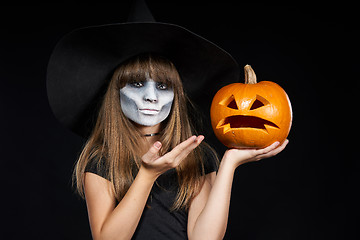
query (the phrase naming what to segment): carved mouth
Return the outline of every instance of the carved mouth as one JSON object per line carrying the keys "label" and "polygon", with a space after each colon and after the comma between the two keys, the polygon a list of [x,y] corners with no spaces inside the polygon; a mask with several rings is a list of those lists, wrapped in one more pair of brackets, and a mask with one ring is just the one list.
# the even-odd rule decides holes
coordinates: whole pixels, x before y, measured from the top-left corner
{"label": "carved mouth", "polygon": [[216,128],[224,128],[224,133],[228,132],[229,131],[234,128],[250,128],[261,129],[267,132],[267,130],[265,126],[266,125],[280,129],[279,128],[275,123],[274,123],[264,119],[257,117],[253,116],[235,115],[233,116],[227,117],[219,122]]}

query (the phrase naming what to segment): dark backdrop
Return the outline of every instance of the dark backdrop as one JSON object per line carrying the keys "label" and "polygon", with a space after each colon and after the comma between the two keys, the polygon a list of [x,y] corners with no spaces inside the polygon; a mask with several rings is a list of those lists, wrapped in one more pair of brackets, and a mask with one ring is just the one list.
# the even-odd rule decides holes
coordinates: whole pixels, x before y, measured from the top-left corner
{"label": "dark backdrop", "polygon": [[[251,63],[259,79],[277,82],[286,90],[292,102],[294,115],[293,126],[289,136],[290,143],[284,152],[274,158],[239,166],[234,181],[228,229],[225,239],[354,239],[359,236],[357,228],[358,201],[358,130],[359,86],[357,72],[359,53],[359,43],[354,6],[343,5],[328,5],[319,7],[304,5],[269,5],[257,4],[235,5],[224,2],[200,4],[177,1],[147,1],[157,21],[173,23],[183,26],[217,44],[234,56],[240,66]],[[58,123],[50,110],[46,94],[46,68],[49,57],[56,43],[63,35],[76,28],[85,26],[125,21],[130,6],[128,0],[123,3],[79,6],[59,4],[45,5],[1,6],[0,13],[1,35],[0,39],[1,139],[1,239],[91,239],[85,203],[75,195],[71,186],[71,175],[74,163],[81,149],[83,141]],[[217,148],[220,156],[225,148],[210,136],[209,141]]]}

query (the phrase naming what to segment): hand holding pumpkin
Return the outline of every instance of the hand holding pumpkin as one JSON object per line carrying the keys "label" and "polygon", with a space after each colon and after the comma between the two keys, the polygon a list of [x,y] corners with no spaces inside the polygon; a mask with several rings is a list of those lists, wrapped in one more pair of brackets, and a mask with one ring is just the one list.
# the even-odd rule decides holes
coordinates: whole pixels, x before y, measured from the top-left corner
{"label": "hand holding pumpkin", "polygon": [[255,148],[247,149],[228,149],[225,153],[222,161],[226,162],[230,164],[231,164],[234,169],[240,165],[249,162],[257,161],[277,155],[279,153],[285,148],[289,141],[287,139],[280,145],[279,146],[280,142],[276,142],[265,148],[261,149],[253,149]]}

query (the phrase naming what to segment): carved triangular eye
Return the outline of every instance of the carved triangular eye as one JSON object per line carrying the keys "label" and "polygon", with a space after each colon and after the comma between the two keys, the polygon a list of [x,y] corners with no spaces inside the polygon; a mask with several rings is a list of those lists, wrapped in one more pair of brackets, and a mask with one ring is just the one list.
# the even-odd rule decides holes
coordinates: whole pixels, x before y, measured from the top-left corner
{"label": "carved triangular eye", "polygon": [[233,95],[230,96],[230,97],[226,99],[221,101],[219,104],[226,106],[226,107],[238,110],[238,107],[236,103],[235,99]]}
{"label": "carved triangular eye", "polygon": [[265,105],[260,101],[257,99],[256,99],[252,105],[250,109],[251,110],[253,110],[261,107]]}
{"label": "carved triangular eye", "polygon": [[253,110],[264,106],[270,103],[264,98],[259,95],[256,95],[256,99],[253,103],[250,109],[251,110]]}
{"label": "carved triangular eye", "polygon": [[234,99],[226,106],[233,109],[238,109],[238,107],[236,103],[235,99]]}

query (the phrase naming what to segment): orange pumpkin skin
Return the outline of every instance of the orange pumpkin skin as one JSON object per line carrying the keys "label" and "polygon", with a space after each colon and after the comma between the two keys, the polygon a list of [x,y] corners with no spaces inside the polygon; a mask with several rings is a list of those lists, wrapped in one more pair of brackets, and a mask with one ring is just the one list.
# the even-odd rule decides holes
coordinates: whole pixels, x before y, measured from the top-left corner
{"label": "orange pumpkin skin", "polygon": [[254,82],[250,84],[234,83],[221,88],[216,94],[213,99],[210,112],[212,127],[217,138],[226,146],[230,148],[263,148],[268,146],[277,141],[281,143],[287,138],[292,124],[292,111],[290,101],[285,91],[276,83],[267,81],[256,83],[256,77]]}

